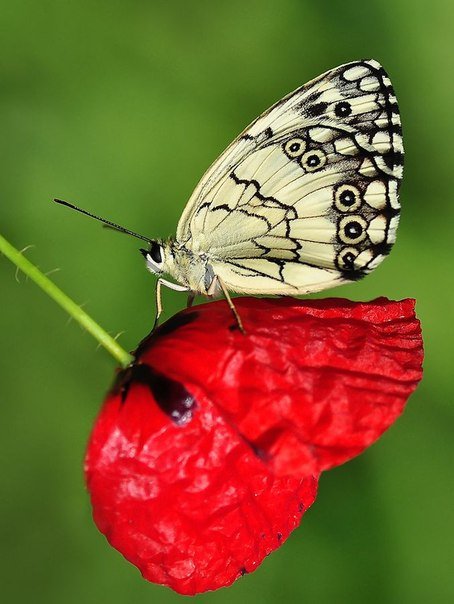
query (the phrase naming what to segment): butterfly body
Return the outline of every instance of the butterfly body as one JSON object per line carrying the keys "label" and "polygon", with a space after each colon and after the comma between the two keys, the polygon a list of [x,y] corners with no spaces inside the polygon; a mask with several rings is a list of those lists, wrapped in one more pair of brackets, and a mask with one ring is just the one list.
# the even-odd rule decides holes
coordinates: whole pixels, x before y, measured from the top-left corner
{"label": "butterfly body", "polygon": [[152,249],[144,253],[149,270],[155,273],[169,273],[179,284],[181,290],[211,295],[227,290],[240,293],[293,295],[310,293],[361,278],[374,269],[389,252],[395,240],[400,208],[398,197],[403,161],[402,135],[397,101],[390,80],[380,64],[371,59],[342,65],[324,74],[285,97],[255,120],[226,150],[207,171],[192,195],[179,222],[175,239],[152,244],[159,246],[160,263],[154,262],[150,256]]}
{"label": "butterfly body", "polygon": [[141,250],[146,259],[148,270],[155,274],[168,274],[180,284],[184,291],[210,296],[220,294],[220,290],[216,285],[216,281],[215,276],[209,255],[200,250],[192,250],[170,238],[167,240],[154,242],[154,246],[159,246],[159,253],[155,254],[154,261],[147,250]]}

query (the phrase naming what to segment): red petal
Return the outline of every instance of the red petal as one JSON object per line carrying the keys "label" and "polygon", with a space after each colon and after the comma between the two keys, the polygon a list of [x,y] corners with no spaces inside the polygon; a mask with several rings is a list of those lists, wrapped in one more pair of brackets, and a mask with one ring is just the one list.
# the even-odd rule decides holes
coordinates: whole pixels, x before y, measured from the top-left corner
{"label": "red petal", "polygon": [[[378,438],[402,412],[407,399],[421,378],[423,353],[420,326],[414,312],[414,300],[392,301],[382,298],[365,304],[339,299],[302,301],[290,298],[276,299],[239,298],[234,301],[245,325],[247,336],[231,328],[233,315],[224,301],[198,306],[196,310],[182,312],[162,327],[162,337],[157,334],[146,341],[147,348],[141,358],[163,373],[185,383],[189,389],[199,385],[227,418],[252,445],[262,451],[273,471],[279,474],[295,473],[300,476],[319,472],[340,464],[357,455]],[[172,323],[186,320],[187,324],[171,331]]]}
{"label": "red petal", "polygon": [[190,594],[227,585],[240,575],[254,569],[268,553],[285,540],[315,496],[317,473],[347,460],[368,446],[396,419],[421,376],[422,345],[413,301],[393,302],[381,299],[367,305],[340,300],[301,301],[289,299],[271,300],[242,298],[235,301],[248,335],[241,334],[232,323],[232,315],[224,300],[179,313],[140,345],[135,366],[121,376],[118,393],[109,397],[98,419],[89,444],[86,468],[96,524],[112,543],[152,581],[167,584],[180,593]]}
{"label": "red petal", "polygon": [[284,542],[315,498],[317,482],[315,477],[300,478],[275,476],[240,436],[235,428],[229,425],[199,387],[193,389],[196,403],[191,420],[179,425],[162,412],[147,387],[133,382],[124,401],[119,393],[107,400],[98,419],[90,440],[86,462],[87,484],[91,494],[94,518],[99,529],[114,547],[139,568],[147,580],[168,585],[181,594],[194,594],[228,585],[241,575],[254,570],[266,556]]}

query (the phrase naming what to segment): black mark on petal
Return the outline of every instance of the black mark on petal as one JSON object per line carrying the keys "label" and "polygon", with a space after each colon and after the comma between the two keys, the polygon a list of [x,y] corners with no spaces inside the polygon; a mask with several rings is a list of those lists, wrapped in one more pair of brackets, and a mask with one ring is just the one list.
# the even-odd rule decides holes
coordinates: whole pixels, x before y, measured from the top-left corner
{"label": "black mark on petal", "polygon": [[197,405],[194,398],[181,383],[168,377],[149,366],[145,364],[135,364],[128,369],[124,377],[126,378],[121,387],[122,401],[126,402],[131,386],[135,384],[141,384],[146,386],[150,391],[159,408],[177,425],[183,425],[192,419],[193,413]]}
{"label": "black mark on petal", "polygon": [[243,436],[243,439],[247,445],[251,448],[253,452],[257,457],[263,461],[267,461],[269,457],[266,451],[257,444]]}
{"label": "black mark on petal", "polygon": [[168,335],[174,331],[185,326],[192,322],[198,317],[199,313],[194,310],[194,311],[178,313],[153,331],[140,342],[134,354],[135,358],[139,359],[145,350],[146,351],[152,344],[154,339]]}
{"label": "black mark on petal", "polygon": [[160,337],[168,335],[174,331],[187,325],[191,323],[198,317],[199,313],[196,311],[191,311],[189,312],[182,312],[174,316],[168,320],[156,329],[153,334],[153,337]]}

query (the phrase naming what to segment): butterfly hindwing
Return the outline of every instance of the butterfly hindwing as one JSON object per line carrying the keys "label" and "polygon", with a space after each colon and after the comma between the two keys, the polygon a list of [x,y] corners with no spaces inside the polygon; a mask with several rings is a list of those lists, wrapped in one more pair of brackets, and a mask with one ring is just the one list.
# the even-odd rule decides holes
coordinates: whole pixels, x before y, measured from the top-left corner
{"label": "butterfly hindwing", "polygon": [[333,69],[281,100],[261,116],[235,140],[207,172],[194,192],[178,225],[177,240],[188,249],[208,254],[215,272],[232,291],[257,293],[307,293],[361,277],[376,268],[394,243],[399,214],[398,189],[402,174],[403,150],[398,106],[390,81],[382,67],[376,61],[359,61]]}

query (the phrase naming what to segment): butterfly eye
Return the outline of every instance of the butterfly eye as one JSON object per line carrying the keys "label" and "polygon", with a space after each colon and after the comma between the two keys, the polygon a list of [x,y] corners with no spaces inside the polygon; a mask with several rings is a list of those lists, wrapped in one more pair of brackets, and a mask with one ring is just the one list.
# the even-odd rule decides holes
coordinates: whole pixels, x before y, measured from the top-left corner
{"label": "butterfly eye", "polygon": [[360,206],[362,201],[361,199],[360,192],[355,186],[351,185],[345,185],[345,184],[336,188],[334,194],[334,201],[337,208],[339,210],[342,212],[351,212],[357,210]]}
{"label": "butterfly eye", "polygon": [[301,158],[301,164],[304,169],[308,172],[312,172],[316,171],[324,166],[326,162],[326,155],[320,150],[312,150],[305,153]]}
{"label": "butterfly eye", "polygon": [[345,243],[358,243],[364,240],[366,237],[367,222],[360,216],[349,216],[341,219],[339,223],[338,237]]}
{"label": "butterfly eye", "polygon": [[284,150],[288,157],[293,158],[300,156],[305,151],[306,143],[305,139],[297,138],[293,138],[286,142],[284,146]]}
{"label": "butterfly eye", "polygon": [[140,251],[144,257],[146,261],[147,268],[153,273],[158,274],[162,271],[163,267],[163,260],[162,245],[156,241],[151,240],[149,249],[140,249]]}
{"label": "butterfly eye", "polygon": [[154,263],[158,265],[162,263],[162,258],[161,245],[154,241],[150,244],[150,249],[148,253],[148,254],[153,261]]}
{"label": "butterfly eye", "polygon": [[336,116],[340,118],[349,116],[352,112],[351,104],[345,101],[343,101],[336,104],[334,110]]}
{"label": "butterfly eye", "polygon": [[336,261],[338,266],[340,270],[354,270],[355,268],[354,263],[359,254],[359,252],[356,248],[352,247],[346,247],[341,250],[337,256]]}

